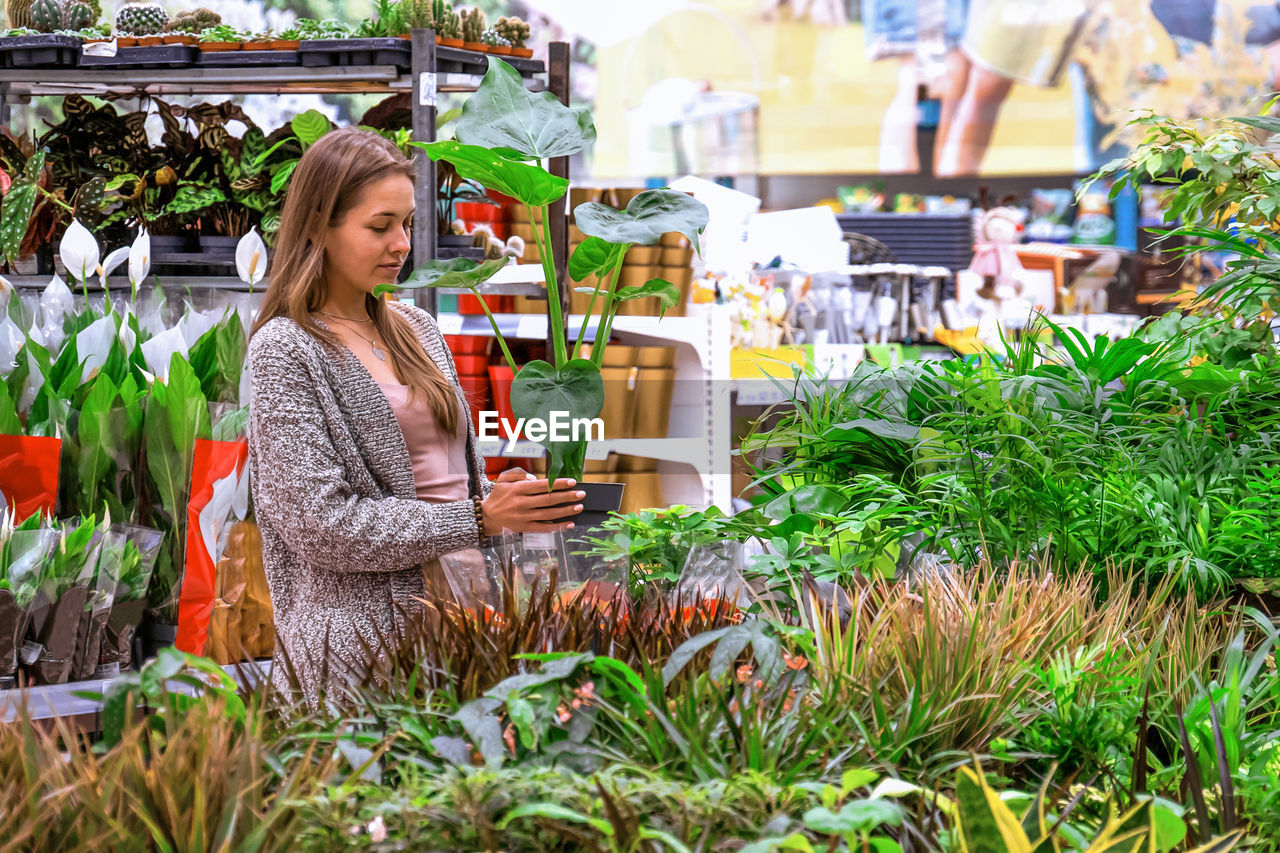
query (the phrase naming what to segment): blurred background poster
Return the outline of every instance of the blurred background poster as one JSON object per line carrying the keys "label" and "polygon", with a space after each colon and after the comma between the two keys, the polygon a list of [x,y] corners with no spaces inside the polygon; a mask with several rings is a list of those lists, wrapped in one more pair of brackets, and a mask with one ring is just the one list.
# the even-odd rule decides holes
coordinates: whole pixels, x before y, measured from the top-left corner
{"label": "blurred background poster", "polygon": [[[1147,108],[1179,118],[1258,111],[1280,75],[1280,8],[1253,0],[743,0],[648,0],[636,3],[530,0],[528,7],[589,47],[575,71],[578,95],[591,91],[600,139],[586,167],[595,179],[678,175],[905,173],[927,170],[940,176],[1085,173],[1092,170],[1130,143],[1123,126],[1133,110]],[[921,164],[915,142],[917,124],[934,129],[933,163]]]}

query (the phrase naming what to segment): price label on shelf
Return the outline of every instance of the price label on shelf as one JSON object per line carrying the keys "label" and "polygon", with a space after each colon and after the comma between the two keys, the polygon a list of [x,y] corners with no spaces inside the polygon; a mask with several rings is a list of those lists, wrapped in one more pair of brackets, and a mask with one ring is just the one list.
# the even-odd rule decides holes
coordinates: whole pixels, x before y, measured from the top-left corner
{"label": "price label on shelf", "polygon": [[737,393],[736,402],[740,405],[748,406],[769,405],[781,402],[787,397],[783,390],[766,381],[756,382],[746,382],[740,380],[737,386]]}
{"label": "price label on shelf", "polygon": [[437,324],[442,334],[458,335],[462,333],[463,317],[458,314],[440,314],[437,318]]}
{"label": "price label on shelf", "polygon": [[585,459],[597,461],[601,461],[607,458],[609,451],[608,446],[603,442],[588,442],[585,451]]}

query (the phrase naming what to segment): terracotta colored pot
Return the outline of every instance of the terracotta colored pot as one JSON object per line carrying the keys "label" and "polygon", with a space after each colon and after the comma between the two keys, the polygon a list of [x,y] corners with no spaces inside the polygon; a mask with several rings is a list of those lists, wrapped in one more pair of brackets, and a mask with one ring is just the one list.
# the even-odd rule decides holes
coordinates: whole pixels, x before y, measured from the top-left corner
{"label": "terracotta colored pot", "polygon": [[396,37],[406,40],[412,40],[412,33],[404,33],[406,34],[401,34]]}
{"label": "terracotta colored pot", "polygon": [[443,44],[443,40],[441,36],[437,34],[435,37],[435,41],[437,45],[441,45]]}
{"label": "terracotta colored pot", "polygon": [[137,46],[153,46],[163,44],[163,37],[153,35],[149,36],[137,37],[136,42]]}
{"label": "terracotta colored pot", "polygon": [[252,41],[243,43],[242,48],[244,50],[268,50],[272,49],[273,41]]}
{"label": "terracotta colored pot", "polygon": [[527,58],[531,58],[533,55],[533,50],[529,48],[518,48],[512,47],[512,55],[516,57]]}
{"label": "terracotta colored pot", "polygon": [[128,36],[116,36],[117,47],[125,47],[136,46],[138,40],[134,37]]}
{"label": "terracotta colored pot", "polygon": [[487,48],[488,52],[498,55],[512,55],[512,47],[508,45],[488,45]]}
{"label": "terracotta colored pot", "polygon": [[198,46],[201,51],[225,51],[240,50],[243,44],[239,42],[200,42]]}
{"label": "terracotta colored pot", "polygon": [[440,43],[444,46],[459,48],[463,48],[464,44],[463,40],[459,38],[443,38]]}
{"label": "terracotta colored pot", "polygon": [[475,52],[486,52],[486,45],[479,42],[463,42],[462,47],[467,50]]}
{"label": "terracotta colored pot", "polygon": [[170,44],[177,44],[182,43],[183,36],[177,35],[166,35],[162,37],[162,42],[167,45]]}
{"label": "terracotta colored pot", "polygon": [[273,40],[271,43],[271,50],[298,50],[299,46],[299,40]]}

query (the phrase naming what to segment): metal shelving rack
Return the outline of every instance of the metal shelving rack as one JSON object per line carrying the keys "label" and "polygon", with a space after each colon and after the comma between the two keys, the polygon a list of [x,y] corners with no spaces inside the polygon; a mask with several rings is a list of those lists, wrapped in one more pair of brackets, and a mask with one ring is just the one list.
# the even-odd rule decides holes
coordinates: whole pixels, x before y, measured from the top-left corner
{"label": "metal shelving rack", "polygon": [[[141,68],[0,68],[0,123],[8,124],[12,104],[29,103],[32,97],[78,94],[95,97],[235,95],[240,94],[332,94],[337,93],[410,94],[414,139],[430,141],[435,139],[437,105],[440,94],[475,91],[487,67],[487,55],[436,45],[434,31],[421,29],[412,32],[409,70],[392,65],[309,67],[290,66]],[[414,150],[414,160],[418,173],[413,249],[413,266],[438,256],[435,164],[421,150]],[[552,92],[565,104],[569,93],[569,56],[567,43],[551,43],[547,64],[539,60],[504,57],[525,79],[531,90]],[[567,262],[568,233],[563,200],[552,211],[552,239],[560,266]],[[506,284],[502,293],[543,294],[540,277],[535,281]],[[435,313],[435,293],[428,290],[418,292],[416,302]],[[568,178],[568,158],[559,158],[548,164],[553,173]],[[200,279],[204,286],[222,286],[216,280]],[[564,281],[563,269],[558,269],[557,279]],[[229,279],[225,285],[234,287],[239,283]],[[561,287],[567,303],[567,286]]]}

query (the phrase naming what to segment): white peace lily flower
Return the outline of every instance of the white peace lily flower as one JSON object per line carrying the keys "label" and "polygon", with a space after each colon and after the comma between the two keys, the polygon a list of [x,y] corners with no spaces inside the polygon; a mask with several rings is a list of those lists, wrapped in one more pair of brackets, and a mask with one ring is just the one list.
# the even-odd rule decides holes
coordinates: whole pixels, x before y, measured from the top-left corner
{"label": "white peace lily flower", "polygon": [[167,377],[173,353],[179,353],[185,358],[190,354],[179,325],[163,331],[141,345],[143,357],[150,370],[161,383],[167,382]]}
{"label": "white peace lily flower", "polygon": [[13,285],[4,276],[0,276],[0,296],[7,298],[9,294],[13,291]]}
{"label": "white peace lily flower", "polygon": [[69,275],[76,280],[82,282],[88,279],[90,275],[99,270],[100,250],[92,234],[77,220],[73,220],[60,241],[59,253]]}
{"label": "white peace lily flower", "polygon": [[137,336],[128,322],[133,313],[131,306],[126,305],[123,313],[119,315],[119,321],[117,334],[127,355],[132,352],[136,344]]}
{"label": "white peace lily flower", "polygon": [[139,287],[149,272],[151,247],[149,234],[145,228],[141,228],[138,235],[129,249],[128,256],[129,261],[128,268],[129,281],[135,290]]}
{"label": "white peace lily flower", "polygon": [[254,227],[244,235],[238,243],[235,256],[237,271],[241,280],[251,285],[261,281],[265,274],[267,263],[267,251],[264,243]]}
{"label": "white peace lily flower", "polygon": [[78,333],[75,340],[76,352],[82,366],[81,385],[91,379],[106,362],[117,333],[115,316],[109,315],[97,320]]}
{"label": "white peace lily flower", "polygon": [[203,312],[193,311],[189,308],[179,323],[178,326],[188,349],[195,346],[201,337],[216,325],[217,321],[207,313]]}
{"label": "white peace lily flower", "polygon": [[108,254],[102,263],[101,268],[100,282],[104,291],[107,289],[107,280],[109,275],[126,260],[130,251],[129,247],[121,247]]}

